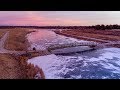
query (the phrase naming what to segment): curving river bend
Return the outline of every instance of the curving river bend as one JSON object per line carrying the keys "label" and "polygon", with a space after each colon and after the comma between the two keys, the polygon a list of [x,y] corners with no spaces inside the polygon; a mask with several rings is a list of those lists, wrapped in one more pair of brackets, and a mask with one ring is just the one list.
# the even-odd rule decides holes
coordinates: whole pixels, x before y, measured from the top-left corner
{"label": "curving river bend", "polygon": [[[100,49],[92,51],[81,53],[75,53],[62,56],[63,55],[55,55],[53,54],[45,56],[41,56],[33,58],[29,60],[28,59],[28,63],[33,63],[34,65],[38,65],[39,67],[43,69],[44,72],[47,79],[119,79],[120,77],[120,48],[103,48],[105,49]],[[53,31],[49,30],[44,30],[40,29],[42,30],[36,30],[36,32],[30,33],[27,37],[31,45],[30,49],[33,47],[35,47],[40,50],[41,49],[46,49],[46,47],[52,44],[59,44],[75,42],[87,42],[89,41],[80,40],[63,36],[55,34]]]}

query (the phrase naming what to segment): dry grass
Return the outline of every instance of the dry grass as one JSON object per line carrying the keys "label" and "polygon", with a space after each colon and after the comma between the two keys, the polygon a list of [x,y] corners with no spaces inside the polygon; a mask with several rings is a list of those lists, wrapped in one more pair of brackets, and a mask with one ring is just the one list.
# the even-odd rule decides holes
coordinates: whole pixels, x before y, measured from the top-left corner
{"label": "dry grass", "polygon": [[0,54],[0,79],[35,79],[35,75],[39,72],[41,76],[42,77],[37,79],[45,79],[45,76],[42,70],[43,69],[41,69],[38,67],[31,64],[28,64],[27,62],[28,58],[23,56],[19,56],[17,57],[13,55],[7,54]]}
{"label": "dry grass", "polygon": [[6,32],[8,30],[2,29],[0,29],[0,38],[2,38],[2,37]]}
{"label": "dry grass", "polygon": [[[105,31],[101,30],[102,31],[98,30],[100,31],[96,30],[64,30],[61,32],[56,32],[56,33],[65,35],[77,38],[86,40],[85,38],[78,37],[81,36],[91,38],[101,39],[104,40],[115,41],[119,41],[120,39],[120,35],[118,35],[120,32],[116,35],[115,31],[108,31],[110,30]],[[90,39],[87,39],[87,41],[88,40]]]}
{"label": "dry grass", "polygon": [[23,69],[24,74],[24,78],[27,79],[35,79],[35,75],[38,73],[40,73],[41,77],[37,79],[45,79],[45,76],[42,70],[42,69],[39,68],[39,67],[32,65],[34,64],[29,64],[27,63],[28,57],[27,57],[23,55],[24,56],[21,56],[17,57],[17,59],[19,62],[21,66],[22,71]]}
{"label": "dry grass", "polygon": [[[47,54],[47,52],[45,51],[41,51],[41,53],[39,52],[40,53],[34,52],[29,52],[30,56],[25,55],[19,56],[7,54],[0,54],[0,79],[35,79],[35,75],[40,72],[41,78],[38,79],[45,79],[45,76],[42,70],[38,67],[31,64],[28,64],[27,61],[29,58],[35,57],[41,55]],[[0,35],[1,37],[6,33],[4,32],[9,31],[9,35],[5,43],[5,48],[9,50],[23,51],[27,50],[27,49],[29,46],[29,44],[25,36],[29,33],[34,32],[32,31],[27,30],[29,29],[19,28],[17,29],[5,29],[0,31]]]}
{"label": "dry grass", "polygon": [[[88,29],[84,30],[64,30],[60,32],[58,31],[54,31],[58,34],[65,35],[65,36],[72,37],[79,39],[81,39],[85,40],[98,42],[102,43],[106,43],[108,41],[120,41],[120,31],[108,30],[95,30]],[[106,42],[104,41],[95,40],[96,39],[106,40]],[[120,45],[112,45],[115,47],[120,47]],[[93,41],[93,39],[90,38],[95,38]],[[89,37],[87,38],[83,38],[85,37]],[[83,37],[81,37],[82,35]]]}
{"label": "dry grass", "polygon": [[19,64],[17,60],[16,62],[16,60],[12,55],[8,54],[0,54],[0,79],[20,79],[24,78]]}
{"label": "dry grass", "polygon": [[[114,34],[115,32],[114,31],[112,35],[107,35],[107,34],[105,35],[105,34],[101,34],[104,33],[104,31],[101,31],[102,33],[95,33],[95,31],[92,33],[92,31],[91,32],[84,32],[79,30],[79,32],[77,32],[73,30],[63,31],[62,33],[64,33],[64,34],[71,34],[76,36],[85,36],[85,37],[96,38],[96,39],[102,39],[102,40],[111,40],[111,41],[117,41],[120,40],[120,35],[119,36],[114,36]],[[107,32],[109,32],[108,30]],[[100,31],[99,31],[100,32]]]}
{"label": "dry grass", "polygon": [[29,33],[33,31],[29,31],[28,29],[21,28],[17,28],[19,29],[9,29],[9,36],[6,41],[5,44],[5,48],[9,50],[15,50],[20,51],[27,50],[27,49],[29,45],[29,44],[25,36]]}
{"label": "dry grass", "polygon": [[43,69],[41,69],[37,66],[33,67],[35,66],[32,64],[28,64],[26,69],[27,71],[27,78],[30,79],[35,79],[35,77],[39,72],[40,76],[40,77],[37,78],[39,79],[45,79],[45,76],[42,70]]}
{"label": "dry grass", "polygon": [[89,29],[85,29],[83,30],[76,30],[76,32],[78,32],[88,33],[97,34],[108,35],[119,36],[120,36],[120,30],[99,30]]}

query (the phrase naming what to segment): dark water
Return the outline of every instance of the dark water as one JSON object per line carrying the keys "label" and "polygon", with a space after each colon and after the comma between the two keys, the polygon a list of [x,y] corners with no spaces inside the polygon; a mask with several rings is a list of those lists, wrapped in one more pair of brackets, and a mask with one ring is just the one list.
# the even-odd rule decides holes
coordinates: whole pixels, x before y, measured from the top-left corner
{"label": "dark water", "polygon": [[[120,77],[120,49],[118,48],[105,48],[103,49],[93,50],[91,51],[78,53],[74,53],[61,55],[56,55],[57,59],[54,60],[54,59],[49,63],[45,62],[47,61],[47,58],[44,63],[43,61],[41,64],[42,67],[42,64],[46,64],[48,68],[42,69],[47,73],[49,78],[49,73],[53,76],[50,77],[54,79],[56,78],[73,79],[119,79]],[[59,35],[56,35],[54,32],[46,30],[37,31],[39,32],[32,33],[31,37],[30,38],[31,42],[33,45],[36,44],[38,45],[38,47],[43,46],[50,45],[48,44],[63,43],[80,42],[86,42],[86,41],[74,39]],[[39,47],[38,49],[40,49]],[[52,57],[54,57],[53,55]],[[49,70],[50,72],[48,72]]]}

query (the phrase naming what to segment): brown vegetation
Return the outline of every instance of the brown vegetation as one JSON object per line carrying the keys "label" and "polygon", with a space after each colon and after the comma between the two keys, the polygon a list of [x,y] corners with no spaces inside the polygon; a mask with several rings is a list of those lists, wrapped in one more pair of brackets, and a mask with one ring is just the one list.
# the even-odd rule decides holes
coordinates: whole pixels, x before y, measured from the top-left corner
{"label": "brown vegetation", "polygon": [[35,77],[39,72],[41,77],[37,78],[40,79],[45,79],[45,76],[42,70],[43,69],[38,68],[40,67],[35,66],[32,64],[28,64],[27,62],[28,58],[25,56],[18,56],[20,57],[16,57],[16,58],[19,62],[21,68],[24,73],[24,78],[27,79],[35,79]]}
{"label": "brown vegetation", "polygon": [[6,32],[6,30],[2,29],[0,29],[0,40],[2,37]]}
{"label": "brown vegetation", "polygon": [[[120,31],[106,30],[96,30],[89,29],[85,30],[64,30],[60,32],[58,31],[55,33],[60,34],[72,37],[80,39],[92,41],[100,42],[102,41],[93,40],[89,39],[92,38],[99,39],[109,41],[119,41],[120,39]],[[85,38],[84,37],[89,37],[87,39]],[[81,37],[82,35],[83,37]]]}
{"label": "brown vegetation", "polygon": [[0,54],[0,79],[22,79],[25,77],[23,75],[19,64],[17,60],[16,62],[16,60],[12,55],[8,54]]}
{"label": "brown vegetation", "polygon": [[[0,54],[0,79],[35,79],[35,76],[39,73],[41,77],[37,78],[40,79],[45,79],[45,76],[42,70],[38,67],[31,64],[28,64],[27,61],[28,59],[33,57],[38,56],[41,54],[42,55],[44,51],[41,51],[41,53],[37,53],[37,52],[32,53],[30,52],[25,54],[30,54],[28,55],[22,55],[18,56],[11,54]],[[29,45],[29,44],[25,36],[29,33],[34,32],[27,29],[22,28],[18,29],[20,28],[17,29],[5,29],[0,31],[0,35],[1,37],[6,33],[4,32],[9,31],[9,35],[5,43],[5,48],[9,50],[23,51],[27,50],[27,49]]]}
{"label": "brown vegetation", "polygon": [[[101,43],[105,43],[109,41],[120,41],[120,31],[118,30],[100,30],[88,29],[85,29],[81,30],[62,30],[61,32],[59,31],[55,31],[55,33],[63,35],[70,37],[74,37],[75,38],[89,41],[93,41]],[[112,47],[116,47],[120,48],[120,45],[118,44],[116,45],[111,45]],[[95,38],[95,39],[91,39],[91,38]],[[99,40],[95,40],[97,39],[101,39]],[[103,41],[99,41],[101,40],[105,40]],[[88,38],[83,38],[86,37]]]}
{"label": "brown vegetation", "polygon": [[89,33],[96,34],[108,35],[119,36],[120,36],[120,29],[116,30],[113,29],[109,30],[99,30],[89,29],[86,29],[82,30],[74,30],[77,32]]}
{"label": "brown vegetation", "polygon": [[27,52],[26,50],[26,53],[21,55],[23,57],[27,59],[30,59],[34,57],[47,55],[51,54],[49,51],[45,50],[42,50],[38,51],[29,51]]}
{"label": "brown vegetation", "polygon": [[9,32],[9,36],[6,41],[5,44],[5,48],[9,50],[13,50],[20,51],[27,50],[27,49],[29,45],[29,44],[25,36],[29,33],[33,31],[29,31],[28,29],[21,28],[19,29],[10,29]]}
{"label": "brown vegetation", "polygon": [[0,79],[35,79],[35,77],[37,73],[40,73],[40,76],[42,76],[37,79],[45,79],[45,76],[42,70],[43,69],[38,68],[40,67],[35,66],[32,64],[28,64],[27,62],[28,58],[22,56],[18,56],[18,57],[13,55],[7,54],[0,54]]}

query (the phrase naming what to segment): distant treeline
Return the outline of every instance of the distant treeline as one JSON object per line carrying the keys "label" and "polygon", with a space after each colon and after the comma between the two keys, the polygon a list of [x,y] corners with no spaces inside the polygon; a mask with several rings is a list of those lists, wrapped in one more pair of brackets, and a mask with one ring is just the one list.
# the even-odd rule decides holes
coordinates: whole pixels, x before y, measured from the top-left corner
{"label": "distant treeline", "polygon": [[41,29],[92,29],[90,28],[94,29],[98,29],[96,30],[102,29],[100,30],[111,29],[120,29],[120,25],[114,24],[116,25],[105,25],[101,24],[103,25],[99,25],[87,26],[0,26],[1,29],[5,29],[8,28],[6,29],[15,28],[28,28]]}
{"label": "distant treeline", "polygon": [[87,26],[0,26],[0,28],[4,29],[9,28],[7,29],[12,28],[28,28],[41,29],[76,29],[87,28]]}
{"label": "distant treeline", "polygon": [[98,30],[101,29],[99,30],[111,29],[120,29],[120,25],[114,24],[116,25],[102,25],[104,24],[100,25],[89,26],[86,28],[93,28]]}

